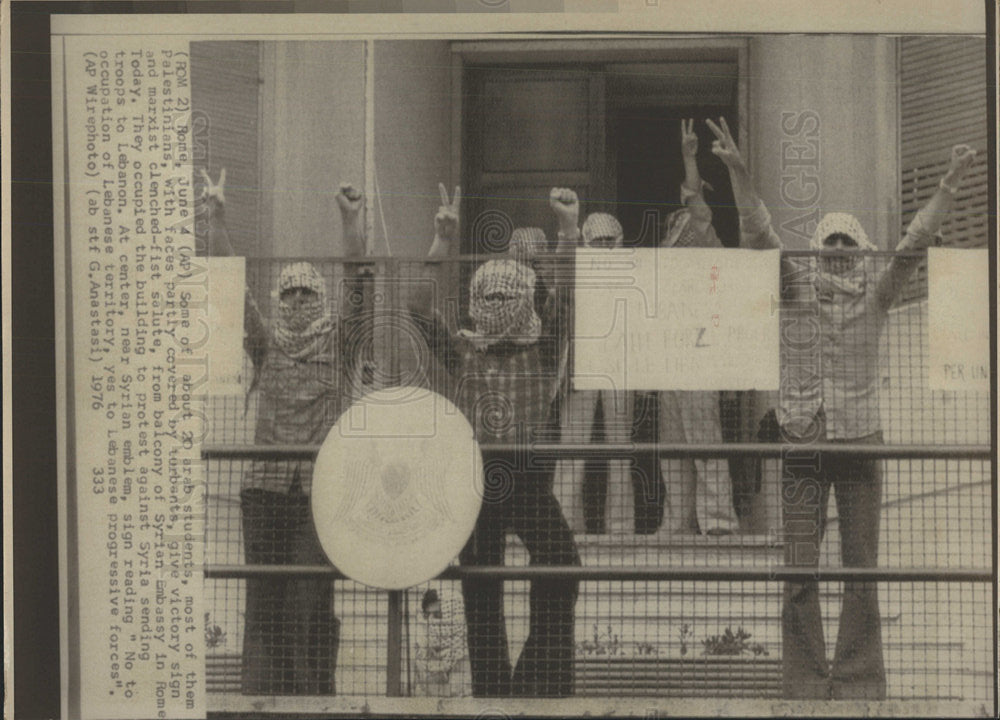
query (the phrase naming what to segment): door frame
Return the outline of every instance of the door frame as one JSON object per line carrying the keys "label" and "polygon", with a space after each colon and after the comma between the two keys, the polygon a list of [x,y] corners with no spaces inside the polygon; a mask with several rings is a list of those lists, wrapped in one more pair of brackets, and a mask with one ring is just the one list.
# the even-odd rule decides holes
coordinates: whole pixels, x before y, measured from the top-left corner
{"label": "door frame", "polygon": [[748,69],[750,39],[746,37],[707,37],[688,36],[624,40],[591,38],[453,41],[451,45],[452,120],[451,125],[451,165],[452,185],[463,182],[463,141],[465,137],[465,115],[463,78],[466,65],[487,66],[491,65],[532,64],[602,63],[735,61],[738,67],[737,90],[737,107],[739,120],[738,141],[745,157],[752,157],[748,127],[749,80]]}

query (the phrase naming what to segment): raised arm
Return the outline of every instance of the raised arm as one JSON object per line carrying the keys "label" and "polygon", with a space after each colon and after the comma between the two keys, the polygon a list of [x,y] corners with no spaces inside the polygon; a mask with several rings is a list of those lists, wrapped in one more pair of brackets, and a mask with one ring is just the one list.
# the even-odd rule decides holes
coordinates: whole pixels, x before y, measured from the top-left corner
{"label": "raised arm", "polygon": [[757,249],[771,249],[783,247],[780,239],[772,228],[770,215],[755,189],[745,161],[731,134],[725,119],[720,117],[719,126],[707,119],[706,122],[716,138],[713,144],[712,151],[726,166],[729,171],[736,205],[739,213],[741,233],[741,246]]}
{"label": "raised arm", "polygon": [[[231,257],[235,255],[225,222],[225,194],[226,168],[221,169],[218,182],[213,182],[207,172],[202,168],[200,172],[204,182],[202,193],[202,199],[209,215],[208,255]],[[245,291],[244,326],[244,348],[255,366],[259,367],[266,353],[267,339],[267,330],[257,304],[248,286]]]}
{"label": "raised arm", "polygon": [[[428,255],[428,259],[442,259],[448,257],[457,243],[460,221],[461,188],[456,185],[453,200],[449,199],[447,191],[443,183],[439,183],[439,191],[442,203],[434,219],[435,234]],[[410,292],[409,306],[411,311],[422,313],[430,313],[433,293],[430,283],[421,282]],[[438,267],[432,267],[432,280],[439,285],[445,278]]]}
{"label": "raised arm", "polygon": [[[440,269],[445,263],[434,263],[429,281],[418,282],[411,290],[408,303],[411,318],[416,322],[430,349],[450,372],[456,367],[457,351],[446,324],[433,307],[433,290],[435,286],[442,287],[447,281],[447,276]],[[461,187],[455,186],[453,199],[449,199],[446,187],[439,182],[439,191],[442,203],[434,219],[435,234],[428,255],[429,259],[442,259],[449,256],[457,242],[460,224]]]}
{"label": "raised arm", "polygon": [[[356,261],[366,254],[363,220],[364,197],[362,192],[350,183],[342,181],[335,198],[341,214],[342,243],[345,259],[343,267],[344,279],[341,285],[339,302],[341,320],[355,319],[363,308],[363,299],[366,294],[366,284],[371,285],[373,276],[371,270]],[[341,343],[347,343],[349,332],[341,333]]]}
{"label": "raised arm", "polygon": [[697,162],[698,137],[694,130],[694,119],[681,119],[681,151],[685,172],[685,177],[680,190],[680,199],[682,204],[688,207],[693,221],[697,223],[695,230],[700,234],[706,232],[712,221],[712,213],[703,196],[703,187],[707,185],[701,178]]}
{"label": "raised arm", "polygon": [[461,187],[455,186],[453,199],[449,199],[446,188],[443,183],[439,183],[439,191],[442,203],[434,219],[435,235],[428,256],[432,258],[447,257],[452,251],[452,247],[456,244],[460,225]]}
{"label": "raised arm", "polygon": [[539,270],[548,286],[555,290],[567,287],[571,281],[572,268],[570,262],[574,249],[579,245],[581,235],[579,227],[579,219],[580,209],[578,196],[574,190],[566,188],[551,188],[549,199],[550,206],[557,217],[558,225],[557,242],[554,255],[540,261]]}
{"label": "raised arm", "polygon": [[[897,247],[897,251],[923,249],[932,245],[943,221],[950,210],[963,178],[975,160],[976,151],[967,145],[959,144],[952,148],[948,170],[940,181],[938,188],[928,202],[918,211],[909,225],[904,237]],[[876,298],[881,308],[888,309],[898,296],[912,272],[918,265],[921,258],[913,255],[893,257],[884,273],[879,277],[876,287]]]}
{"label": "raised arm", "polygon": [[225,222],[225,192],[226,168],[221,169],[218,183],[213,182],[204,168],[200,168],[200,173],[204,182],[201,197],[209,218],[209,226],[207,256],[234,256],[235,252],[228,235],[228,231]]}
{"label": "raised arm", "polygon": [[559,227],[556,253],[567,254],[577,247],[580,241],[579,216],[579,202],[576,192],[567,188],[553,188],[550,192],[550,205],[557,217]]}
{"label": "raised arm", "polygon": [[342,221],[342,237],[344,250],[346,257],[359,257],[365,255],[365,237],[362,212],[364,201],[362,192],[349,183],[343,181],[335,198],[340,209]]}
{"label": "raised arm", "polygon": [[548,336],[545,347],[548,360],[557,373],[557,380],[552,389],[552,399],[567,389],[567,372],[569,351],[570,321],[572,311],[573,252],[580,242],[579,216],[580,212],[579,200],[575,191],[567,188],[552,188],[549,198],[550,206],[557,217],[559,228],[555,254],[541,260],[539,269],[551,290],[542,311],[543,327]]}

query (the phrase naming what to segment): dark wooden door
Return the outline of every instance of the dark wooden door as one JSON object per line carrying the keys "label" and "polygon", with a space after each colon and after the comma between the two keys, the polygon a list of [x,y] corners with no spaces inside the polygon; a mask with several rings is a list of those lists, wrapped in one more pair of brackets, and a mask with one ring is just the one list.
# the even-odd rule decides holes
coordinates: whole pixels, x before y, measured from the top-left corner
{"label": "dark wooden door", "polygon": [[553,241],[557,230],[556,220],[547,203],[551,187],[571,187],[581,198],[581,222],[586,213],[607,207],[609,182],[605,174],[605,119],[604,76],[595,69],[559,69],[532,67],[466,68],[463,158],[463,185],[466,194],[463,203],[463,251],[470,254],[503,251],[513,227],[532,226],[542,227]]}

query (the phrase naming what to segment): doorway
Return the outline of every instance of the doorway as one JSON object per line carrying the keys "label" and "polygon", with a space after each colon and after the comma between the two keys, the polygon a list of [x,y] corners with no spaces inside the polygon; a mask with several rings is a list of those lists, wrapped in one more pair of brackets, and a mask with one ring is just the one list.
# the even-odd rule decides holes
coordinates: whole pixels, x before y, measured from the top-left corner
{"label": "doorway", "polygon": [[679,203],[679,187],[684,177],[679,145],[680,119],[694,118],[699,141],[699,170],[711,187],[704,195],[712,210],[717,233],[725,246],[738,246],[738,220],[726,168],[711,153],[712,136],[703,119],[724,117],[739,138],[739,62],[729,58],[713,62],[687,62],[467,65],[462,70],[462,101],[461,177],[467,200],[463,220],[463,253],[471,254],[502,252],[513,226],[539,226],[553,239],[557,228],[547,200],[550,187],[572,187],[581,198],[581,222],[590,212],[609,211],[621,220],[627,247],[655,247],[659,241],[659,225]]}
{"label": "doorway", "polygon": [[[581,223],[590,212],[612,212],[623,226],[626,247],[657,247],[666,215],[679,207],[679,187],[685,176],[680,151],[680,120],[693,117],[699,140],[698,162],[702,178],[712,186],[705,194],[719,239],[729,248],[739,244],[738,220],[727,170],[711,152],[712,136],[703,119],[724,117],[745,149],[746,134],[739,122],[745,94],[740,67],[745,67],[745,45],[728,41],[671,40],[660,43],[580,42],[552,52],[529,41],[474,45],[466,56],[460,47],[461,130],[457,164],[468,199],[463,202],[463,254],[482,255],[504,252],[512,229],[519,226],[540,226],[554,243],[557,223],[547,204],[550,187],[573,187],[581,199]],[[638,461],[632,469],[636,501],[636,533],[654,533],[661,519],[664,491],[658,460]],[[591,511],[603,504],[608,463],[596,460],[587,462],[584,483],[587,531],[602,532],[602,513]],[[637,394],[632,436],[637,443],[657,440],[657,395]],[[739,412],[722,403],[723,438],[737,440],[731,430],[739,426]],[[598,406],[592,440],[599,443],[604,437]]]}

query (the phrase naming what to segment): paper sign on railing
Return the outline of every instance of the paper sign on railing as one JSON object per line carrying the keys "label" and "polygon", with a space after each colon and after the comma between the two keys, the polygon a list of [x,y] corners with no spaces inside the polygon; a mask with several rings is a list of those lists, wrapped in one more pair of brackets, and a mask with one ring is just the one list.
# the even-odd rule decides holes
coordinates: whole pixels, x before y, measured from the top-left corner
{"label": "paper sign on railing", "polygon": [[929,285],[928,294],[929,362],[929,387],[933,390],[958,391],[990,391],[989,322],[989,265],[987,249],[929,248],[928,253]]}
{"label": "paper sign on railing", "polygon": [[576,264],[573,385],[577,389],[653,390],[776,390],[779,386],[779,251],[683,248],[667,249],[577,250]]}
{"label": "paper sign on railing", "polygon": [[242,372],[244,365],[243,338],[244,329],[245,257],[210,257],[208,261],[209,286],[208,309],[208,336],[207,343],[209,363],[209,393],[216,395],[244,395]]}

